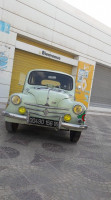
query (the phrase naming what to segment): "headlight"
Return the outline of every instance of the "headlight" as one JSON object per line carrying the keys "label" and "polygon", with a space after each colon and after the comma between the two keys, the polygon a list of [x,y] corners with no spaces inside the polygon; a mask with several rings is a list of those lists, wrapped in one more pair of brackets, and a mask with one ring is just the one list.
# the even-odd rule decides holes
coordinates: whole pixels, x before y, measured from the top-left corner
{"label": "headlight", "polygon": [[11,100],[13,104],[17,105],[21,103],[21,98],[19,96],[15,95],[16,96],[13,96]]}
{"label": "headlight", "polygon": [[66,114],[65,116],[64,114],[64,121],[69,122],[71,119],[71,115],[70,114]]}
{"label": "headlight", "polygon": [[81,105],[77,105],[75,106],[74,106],[73,110],[75,114],[79,115],[80,114],[83,112],[82,106]]}
{"label": "headlight", "polygon": [[24,107],[20,107],[18,110],[20,114],[25,114],[26,112],[26,108]]}

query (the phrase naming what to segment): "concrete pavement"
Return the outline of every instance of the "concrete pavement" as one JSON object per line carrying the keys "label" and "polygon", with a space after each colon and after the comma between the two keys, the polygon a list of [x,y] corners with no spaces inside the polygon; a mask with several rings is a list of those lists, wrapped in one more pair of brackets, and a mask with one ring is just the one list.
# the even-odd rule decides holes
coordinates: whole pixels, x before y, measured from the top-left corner
{"label": "concrete pavement", "polygon": [[10,134],[5,130],[4,117],[0,114],[0,200],[111,200],[111,117],[106,115],[94,115],[93,113],[87,115],[87,123],[89,127],[86,131],[83,131],[81,138],[77,144],[70,143],[68,132],[58,132],[34,127],[20,126],[16,134]]}

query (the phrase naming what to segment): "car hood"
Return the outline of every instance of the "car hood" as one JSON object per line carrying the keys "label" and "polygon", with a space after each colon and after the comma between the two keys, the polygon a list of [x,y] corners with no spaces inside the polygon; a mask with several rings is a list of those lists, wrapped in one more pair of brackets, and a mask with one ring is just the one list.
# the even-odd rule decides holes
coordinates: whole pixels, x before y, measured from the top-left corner
{"label": "car hood", "polygon": [[35,99],[37,104],[43,105],[54,106],[52,107],[56,106],[54,107],[58,106],[58,105],[61,101],[65,99],[69,99],[70,97],[71,96],[62,90],[59,89],[45,88],[40,89],[42,88],[37,89],[39,88],[36,89],[31,89],[30,88],[29,93],[33,95]]}

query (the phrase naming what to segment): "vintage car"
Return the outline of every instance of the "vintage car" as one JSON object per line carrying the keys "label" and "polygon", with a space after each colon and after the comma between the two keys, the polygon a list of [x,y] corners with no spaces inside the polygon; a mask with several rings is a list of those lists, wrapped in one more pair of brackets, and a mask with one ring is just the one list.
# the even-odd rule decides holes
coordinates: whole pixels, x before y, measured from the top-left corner
{"label": "vintage car", "polygon": [[6,110],[2,112],[5,116],[5,122],[6,128],[8,132],[15,132],[17,129],[19,124],[35,125],[42,127],[44,126],[48,128],[52,128],[56,130],[66,130],[70,132],[70,141],[75,142],[75,143],[79,140],[82,130],[87,129],[87,125],[84,124],[85,120],[86,107],[81,103],[74,100],[75,86],[75,82],[73,77],[67,74],[61,72],[55,71],[43,70],[39,70],[35,69],[35,70],[30,71],[27,75],[22,93],[15,93],[10,96]]}

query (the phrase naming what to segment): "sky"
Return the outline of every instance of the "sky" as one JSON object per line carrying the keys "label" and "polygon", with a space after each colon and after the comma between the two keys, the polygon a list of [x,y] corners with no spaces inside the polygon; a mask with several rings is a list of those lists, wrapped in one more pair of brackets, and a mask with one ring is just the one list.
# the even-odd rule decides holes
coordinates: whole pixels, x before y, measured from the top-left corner
{"label": "sky", "polygon": [[107,26],[111,28],[111,0],[63,0],[70,4],[76,8],[77,8],[87,14],[99,21],[106,25]]}

